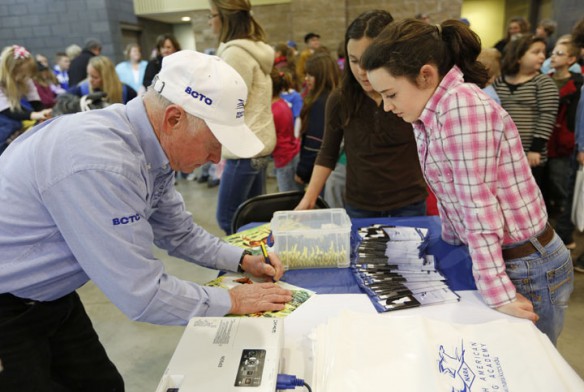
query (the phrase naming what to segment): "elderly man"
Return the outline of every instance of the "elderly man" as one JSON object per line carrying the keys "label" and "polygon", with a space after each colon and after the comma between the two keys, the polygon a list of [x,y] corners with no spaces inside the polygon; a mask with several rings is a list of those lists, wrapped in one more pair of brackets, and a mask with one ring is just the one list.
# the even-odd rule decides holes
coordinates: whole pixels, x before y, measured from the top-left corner
{"label": "elderly man", "polygon": [[244,124],[244,106],[247,89],[239,74],[219,58],[185,50],[166,57],[157,79],[145,94],[124,105],[114,105],[104,109],[59,117],[44,123],[21,136],[0,157],[0,322],[0,358],[5,369],[0,374],[0,390],[36,390],[123,391],[123,380],[107,356],[75,291],[90,279],[131,319],[159,324],[184,325],[194,316],[217,316],[283,309],[292,294],[269,282],[242,286],[229,290],[200,286],[166,274],[162,263],[152,255],[152,243],[174,256],[212,268],[248,272],[255,276],[278,280],[283,274],[282,262],[272,253],[270,266],[260,257],[251,255],[221,241],[195,225],[174,185],[173,171],[190,172],[207,161],[218,162],[222,144],[241,157],[253,156],[264,146]]}

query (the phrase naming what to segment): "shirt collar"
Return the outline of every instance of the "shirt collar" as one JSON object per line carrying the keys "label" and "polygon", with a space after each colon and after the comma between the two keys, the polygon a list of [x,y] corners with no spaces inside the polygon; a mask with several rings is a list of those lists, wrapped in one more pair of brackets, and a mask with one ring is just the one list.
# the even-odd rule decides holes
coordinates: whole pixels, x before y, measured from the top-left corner
{"label": "shirt collar", "polygon": [[454,65],[444,77],[436,89],[436,90],[430,99],[429,99],[418,120],[425,126],[425,128],[431,127],[436,120],[435,116],[438,111],[438,104],[446,94],[460,84],[464,83],[464,75],[458,66]]}
{"label": "shirt collar", "polygon": [[168,159],[157,138],[153,128],[150,122],[144,105],[143,98],[140,96],[127,103],[126,107],[128,119],[135,129],[147,163],[149,171],[158,171],[167,172],[171,171]]}

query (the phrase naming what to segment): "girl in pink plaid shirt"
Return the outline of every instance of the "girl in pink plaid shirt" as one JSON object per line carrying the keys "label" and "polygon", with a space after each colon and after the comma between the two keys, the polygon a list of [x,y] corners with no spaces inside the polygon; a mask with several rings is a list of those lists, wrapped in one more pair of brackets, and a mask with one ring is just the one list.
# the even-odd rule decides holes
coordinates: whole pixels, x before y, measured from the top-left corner
{"label": "girl in pink plaid shirt", "polygon": [[573,269],[569,252],[549,224],[544,202],[528,165],[517,129],[510,116],[481,90],[488,79],[487,70],[476,59],[481,49],[480,39],[463,23],[453,20],[433,25],[409,19],[388,26],[364,53],[361,62],[374,89],[382,94],[385,111],[391,111],[413,125],[420,163],[427,183],[437,197],[442,226],[442,239],[451,244],[466,244],[469,248],[476,285],[487,305],[503,313],[531,320],[555,344],[563,326],[564,312],[573,288]]}

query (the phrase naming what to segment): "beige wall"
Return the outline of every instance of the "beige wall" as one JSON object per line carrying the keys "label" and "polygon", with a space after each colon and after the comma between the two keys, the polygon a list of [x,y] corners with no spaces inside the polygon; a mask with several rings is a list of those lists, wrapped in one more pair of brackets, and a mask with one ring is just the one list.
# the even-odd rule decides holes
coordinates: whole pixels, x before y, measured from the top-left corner
{"label": "beige wall", "polygon": [[173,34],[176,38],[180,44],[182,49],[187,49],[196,50],[195,36],[193,33],[192,25],[189,23],[182,23],[173,25]]}
{"label": "beige wall", "polygon": [[[298,43],[300,50],[304,47],[303,36],[310,31],[320,34],[322,43],[335,53],[338,45],[344,38],[344,33],[348,24],[362,12],[373,9],[386,9],[397,19],[412,17],[418,13],[428,13],[436,23],[449,18],[459,18],[461,14],[462,0],[347,0],[343,1],[319,0],[293,0],[288,3],[265,5],[258,5],[253,7],[254,16],[264,28],[268,36],[268,43],[273,45],[292,39]],[[208,10],[196,11],[191,23],[195,34],[197,50],[203,51],[207,48],[213,48],[217,47],[217,41],[208,27],[206,17]]]}
{"label": "beige wall", "polygon": [[504,36],[500,26],[505,26],[506,22],[505,17],[505,0],[465,0],[462,5],[462,10],[461,15],[470,21],[472,30],[476,32],[481,39],[483,47],[491,47]]}

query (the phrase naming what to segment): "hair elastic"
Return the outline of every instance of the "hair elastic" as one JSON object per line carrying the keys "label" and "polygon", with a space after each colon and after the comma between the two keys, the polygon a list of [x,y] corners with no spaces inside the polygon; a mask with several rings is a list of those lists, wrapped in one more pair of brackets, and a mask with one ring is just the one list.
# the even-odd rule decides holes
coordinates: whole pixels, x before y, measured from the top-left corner
{"label": "hair elastic", "polygon": [[435,24],[435,25],[437,28],[439,37],[443,36],[442,35],[442,26],[439,24]]}

